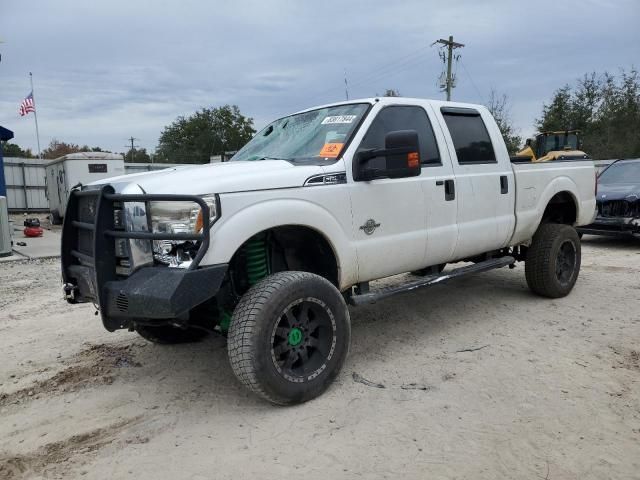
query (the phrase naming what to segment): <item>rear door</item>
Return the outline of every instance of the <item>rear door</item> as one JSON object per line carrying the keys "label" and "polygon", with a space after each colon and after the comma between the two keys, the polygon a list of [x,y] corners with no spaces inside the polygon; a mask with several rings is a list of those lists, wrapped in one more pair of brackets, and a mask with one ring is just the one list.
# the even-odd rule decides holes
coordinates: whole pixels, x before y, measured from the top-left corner
{"label": "rear door", "polygon": [[458,233],[454,257],[460,259],[472,256],[507,246],[515,225],[514,204],[514,178],[509,156],[497,126],[487,111],[473,108],[442,106],[439,113],[444,125],[445,135],[452,159],[455,176],[455,193],[458,199]]}

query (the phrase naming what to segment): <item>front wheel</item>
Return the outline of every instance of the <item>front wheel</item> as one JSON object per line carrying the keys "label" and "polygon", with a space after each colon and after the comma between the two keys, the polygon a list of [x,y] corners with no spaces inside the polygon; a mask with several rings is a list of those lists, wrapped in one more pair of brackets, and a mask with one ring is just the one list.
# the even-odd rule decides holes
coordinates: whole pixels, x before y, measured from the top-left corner
{"label": "front wheel", "polygon": [[323,393],[338,374],[347,356],[350,340],[350,321],[348,309],[341,293],[327,279],[311,273],[287,271],[274,274],[254,285],[241,299],[234,311],[228,335],[228,354],[233,371],[242,384],[258,395],[274,404],[289,405],[305,402]]}
{"label": "front wheel", "polygon": [[579,237],[576,231],[572,226],[560,224],[543,224],[538,229],[533,238],[531,246],[527,250],[525,265],[525,273],[528,286],[534,293],[551,298],[565,297],[572,289],[576,282],[579,273],[581,262],[581,245]]}

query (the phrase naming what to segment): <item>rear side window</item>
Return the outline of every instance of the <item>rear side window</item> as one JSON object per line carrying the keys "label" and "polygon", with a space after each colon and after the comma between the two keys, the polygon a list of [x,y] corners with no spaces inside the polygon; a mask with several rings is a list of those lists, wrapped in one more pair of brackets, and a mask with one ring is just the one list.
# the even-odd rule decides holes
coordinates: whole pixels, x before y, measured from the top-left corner
{"label": "rear side window", "polygon": [[496,156],[488,132],[484,123],[478,112],[471,110],[469,111],[473,113],[461,113],[449,111],[443,108],[442,112],[453,141],[459,165],[460,164],[496,163]]}
{"label": "rear side window", "polygon": [[385,145],[385,135],[392,131],[407,130],[416,130],[419,139],[421,164],[426,166],[433,165],[441,165],[440,156],[434,133],[428,117],[424,109],[416,106],[389,106],[381,110],[375,118],[363,139],[358,150],[371,149],[383,149]]}

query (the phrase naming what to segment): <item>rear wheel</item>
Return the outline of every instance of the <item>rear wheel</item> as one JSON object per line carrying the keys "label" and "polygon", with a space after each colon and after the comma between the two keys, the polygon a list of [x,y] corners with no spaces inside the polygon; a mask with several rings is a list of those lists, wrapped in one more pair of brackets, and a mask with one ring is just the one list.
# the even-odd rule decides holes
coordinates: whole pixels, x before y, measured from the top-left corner
{"label": "rear wheel", "polygon": [[135,329],[138,334],[145,339],[151,342],[159,344],[174,344],[187,343],[199,341],[206,337],[208,333],[204,330],[195,328],[187,328],[185,329],[168,325],[156,326],[136,325]]}
{"label": "rear wheel", "polygon": [[532,291],[540,295],[552,298],[557,298],[565,296],[571,291],[577,279],[581,263],[581,246],[579,237],[576,231],[572,226],[559,224],[543,224],[538,229],[527,252],[525,266],[527,284]]}
{"label": "rear wheel", "polygon": [[264,279],[252,287],[241,299],[234,312],[228,336],[228,354],[233,371],[242,384],[258,395],[275,404],[287,405],[305,402],[323,393],[338,374],[347,356],[350,339],[350,323],[348,310],[342,294],[328,281],[317,275],[305,272],[279,272]]}

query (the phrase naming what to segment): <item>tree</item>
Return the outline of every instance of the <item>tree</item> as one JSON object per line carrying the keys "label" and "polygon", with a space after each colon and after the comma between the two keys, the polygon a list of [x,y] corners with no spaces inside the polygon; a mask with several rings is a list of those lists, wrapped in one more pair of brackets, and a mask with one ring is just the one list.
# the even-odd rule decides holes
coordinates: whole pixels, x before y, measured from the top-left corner
{"label": "tree", "polygon": [[140,149],[131,149],[124,155],[125,159],[125,162],[129,162],[150,163],[151,161],[151,157],[147,152],[145,147]]}
{"label": "tree", "polygon": [[23,149],[16,144],[11,143],[7,141],[2,141],[2,147],[3,155],[6,157],[35,158],[31,150],[32,149]]}
{"label": "tree", "polygon": [[573,88],[568,85],[556,91],[550,103],[544,105],[541,118],[536,120],[536,125],[540,131],[577,129],[582,131],[583,141],[583,149],[594,158],[624,158],[640,156],[640,78],[636,70],[632,67],[630,71],[621,70],[619,77],[606,73],[599,75],[594,72],[583,76]]}
{"label": "tree", "polygon": [[159,139],[159,145],[156,152],[156,158],[159,162],[192,163],[209,163],[211,155],[220,155],[227,151],[238,150],[256,134],[253,125],[253,119],[242,115],[236,105],[226,105],[218,108],[204,108],[189,117],[180,116],[170,125],[165,127]]}
{"label": "tree", "polygon": [[44,158],[49,159],[53,159],[72,153],[82,152],[82,148],[75,144],[70,143],[62,142],[54,138],[51,141],[49,145],[42,153]]}
{"label": "tree", "polygon": [[76,144],[70,143],[62,142],[54,138],[51,141],[48,147],[42,153],[44,159],[54,159],[68,154],[82,152],[103,152],[112,153],[104,150],[99,147],[90,147],[87,145],[80,146]]}
{"label": "tree", "polygon": [[509,154],[513,155],[518,151],[522,143],[522,138],[518,134],[512,123],[511,114],[511,110],[508,99],[506,94],[500,95],[492,88],[487,107],[493,116],[501,132]]}
{"label": "tree", "polygon": [[536,120],[536,126],[540,132],[558,130],[564,130],[576,128],[573,121],[572,108],[571,87],[567,85],[555,91],[550,104],[543,104],[542,118]]}

